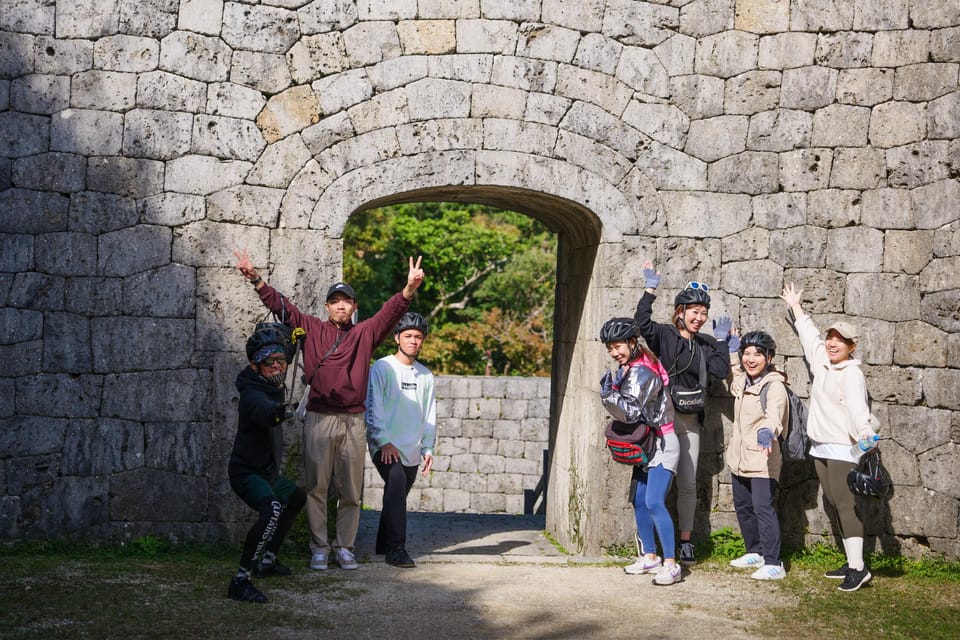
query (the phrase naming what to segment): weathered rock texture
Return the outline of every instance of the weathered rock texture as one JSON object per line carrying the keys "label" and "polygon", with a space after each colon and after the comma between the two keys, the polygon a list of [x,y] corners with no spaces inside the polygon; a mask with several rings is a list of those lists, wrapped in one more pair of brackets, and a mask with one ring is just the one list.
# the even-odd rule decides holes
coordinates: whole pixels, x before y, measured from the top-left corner
{"label": "weathered rock texture", "polygon": [[[589,551],[630,536],[623,471],[609,462],[597,432],[602,416],[594,390],[606,356],[596,341],[596,329],[608,315],[629,313],[637,296],[641,262],[652,257],[665,274],[657,314],[666,320],[673,292],[693,277],[715,285],[714,313],[730,312],[740,326],[772,330],[799,389],[807,379],[777,296],[784,281],[799,282],[819,323],[844,315],[865,328],[861,349],[871,390],[885,424],[887,463],[899,486],[873,529],[888,543],[960,556],[960,241],[957,233],[960,196],[960,4],[953,0],[395,0],[108,0],[13,0],[0,11],[0,348],[6,366],[0,376],[0,534],[122,537],[147,532],[196,539],[218,538],[248,515],[230,495],[224,468],[234,420],[233,382],[244,337],[262,310],[232,267],[232,248],[248,246],[263,271],[305,309],[321,310],[320,292],[341,274],[342,232],[353,211],[372,206],[422,199],[483,202],[526,213],[545,222],[559,237],[556,346],[549,398],[550,488],[547,525],[566,548]],[[719,456],[730,407],[711,412],[703,463],[700,532],[731,522],[729,487]],[[784,481],[785,518],[814,540],[828,531],[808,469]],[[515,498],[506,498],[485,508],[515,509]],[[459,445],[450,425],[449,464]]]}

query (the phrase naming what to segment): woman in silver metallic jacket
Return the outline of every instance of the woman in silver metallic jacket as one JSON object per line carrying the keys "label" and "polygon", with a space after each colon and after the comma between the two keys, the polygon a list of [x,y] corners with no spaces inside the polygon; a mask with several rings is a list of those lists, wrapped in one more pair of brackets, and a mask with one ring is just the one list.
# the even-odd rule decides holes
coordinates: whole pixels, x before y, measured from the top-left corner
{"label": "woman in silver metallic jacket", "polygon": [[[665,499],[674,476],[679,458],[679,443],[673,428],[673,404],[664,390],[669,379],[664,368],[639,338],[636,326],[631,318],[613,318],[604,324],[599,335],[609,354],[619,365],[616,372],[607,371],[601,381],[601,399],[604,407],[614,419],[629,424],[645,423],[657,432],[656,447],[653,455],[645,466],[634,466],[631,482],[631,499],[634,509],[639,545],[639,560],[624,570],[630,574],[655,573],[654,584],[672,585],[681,579],[681,567],[676,563],[675,534],[673,523],[665,504]],[[657,556],[655,534],[659,538],[664,558]]]}

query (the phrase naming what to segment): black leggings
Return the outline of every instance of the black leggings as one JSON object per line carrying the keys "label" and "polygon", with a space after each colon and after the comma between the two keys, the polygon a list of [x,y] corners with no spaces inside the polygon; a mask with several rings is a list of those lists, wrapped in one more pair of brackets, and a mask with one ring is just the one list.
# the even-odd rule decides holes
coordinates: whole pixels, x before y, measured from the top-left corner
{"label": "black leggings", "polygon": [[266,551],[277,553],[295,518],[305,504],[306,500],[305,492],[298,487],[295,492],[291,495],[286,505],[282,504],[275,496],[265,500],[258,509],[259,515],[258,519],[248,532],[244,544],[240,564],[243,569],[251,570],[255,562]]}

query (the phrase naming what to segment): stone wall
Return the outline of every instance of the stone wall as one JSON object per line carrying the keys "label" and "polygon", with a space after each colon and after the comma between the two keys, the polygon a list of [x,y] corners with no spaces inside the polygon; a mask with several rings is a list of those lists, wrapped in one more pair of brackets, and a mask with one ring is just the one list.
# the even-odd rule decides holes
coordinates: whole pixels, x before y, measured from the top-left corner
{"label": "stone wall", "polygon": [[[221,537],[247,515],[233,504],[223,467],[230,443],[240,345],[263,310],[233,267],[232,248],[248,246],[262,273],[305,309],[320,313],[322,291],[342,274],[342,232],[354,211],[421,199],[487,203],[536,217],[558,235],[556,330],[549,405],[550,481],[546,524],[565,548],[589,553],[630,535],[631,517],[623,508],[622,476],[589,426],[603,420],[594,385],[606,362],[595,333],[607,316],[633,310],[642,260],[652,257],[665,274],[656,317],[666,319],[672,294],[692,277],[714,285],[714,313],[729,312],[740,326],[772,331],[795,381],[807,379],[778,297],[784,281],[799,281],[818,324],[842,315],[863,326],[867,381],[888,426],[886,458],[900,484],[882,519],[888,543],[960,556],[960,180],[960,3],[953,0],[529,0],[10,0],[0,10],[0,351],[0,530],[4,537],[69,534],[120,537],[146,532],[198,539]],[[701,498],[701,531],[729,521],[720,449],[728,415],[714,411]],[[815,486],[802,467],[788,482],[806,487],[792,512],[812,539],[826,532]]]}
{"label": "stone wall", "polygon": [[[515,378],[438,376],[436,380],[438,437],[433,471],[427,479],[419,476],[408,498],[408,509],[418,511],[522,514],[525,509],[525,492],[535,490],[542,477],[544,456],[548,443],[550,380],[546,378]],[[364,478],[364,504],[376,509],[381,507],[383,482],[368,457]],[[545,496],[541,496],[536,503],[541,504]]]}

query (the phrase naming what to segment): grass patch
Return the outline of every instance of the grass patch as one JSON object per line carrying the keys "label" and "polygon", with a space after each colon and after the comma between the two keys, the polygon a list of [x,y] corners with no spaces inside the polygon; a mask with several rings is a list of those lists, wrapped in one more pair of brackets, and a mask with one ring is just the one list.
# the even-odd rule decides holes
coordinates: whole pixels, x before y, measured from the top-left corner
{"label": "grass patch", "polygon": [[[784,550],[783,561],[789,572],[788,579],[775,583],[795,604],[774,613],[775,626],[765,621],[752,630],[761,637],[806,640],[843,640],[867,637],[902,639],[960,637],[960,563],[951,563],[941,559],[912,560],[907,558],[870,554],[865,558],[875,579],[853,594],[838,591],[839,581],[823,578],[823,572],[842,566],[846,557],[833,546],[817,545],[806,549]],[[709,542],[698,547],[698,557],[718,569],[745,552],[742,538],[729,527],[712,532]]]}
{"label": "grass patch", "polygon": [[16,544],[0,548],[4,570],[0,575],[0,626],[3,638],[113,638],[178,637],[204,639],[248,636],[254,628],[264,637],[276,636],[272,631],[286,630],[319,631],[333,628],[333,621],[312,610],[282,603],[292,593],[321,593],[323,598],[346,601],[355,596],[355,589],[343,589],[343,579],[333,573],[319,579],[304,569],[282,582],[261,580],[260,587],[282,606],[271,606],[269,617],[261,607],[226,599],[227,584],[236,570],[240,547],[228,545],[172,546],[149,537],[123,545],[101,548],[54,542]]}
{"label": "grass patch", "polygon": [[[227,585],[237,567],[238,545],[171,545],[149,535],[120,546],[92,547],[70,542],[25,542],[0,547],[0,637],[21,639],[178,637],[204,639],[231,637],[336,637],[337,613],[367,591],[339,572],[309,572],[303,565],[289,579],[257,581],[271,601],[267,608],[231,601],[225,597]],[[747,630],[758,637],[809,640],[843,640],[866,637],[901,639],[960,637],[960,563],[875,555],[868,558],[875,580],[855,593],[838,592],[838,581],[823,579],[823,572],[843,564],[843,557],[832,547],[822,545],[785,553],[788,579],[760,586],[773,591],[785,606],[769,610]],[[695,580],[697,574],[736,574],[746,595],[759,586],[728,564],[728,560],[743,553],[743,541],[731,529],[721,529],[698,547],[699,562],[688,579]],[[284,558],[306,557],[307,551],[284,549]],[[733,611],[729,619],[744,621],[743,612]],[[316,606],[317,602],[334,603],[325,609]],[[553,546],[567,553],[547,534]]]}

